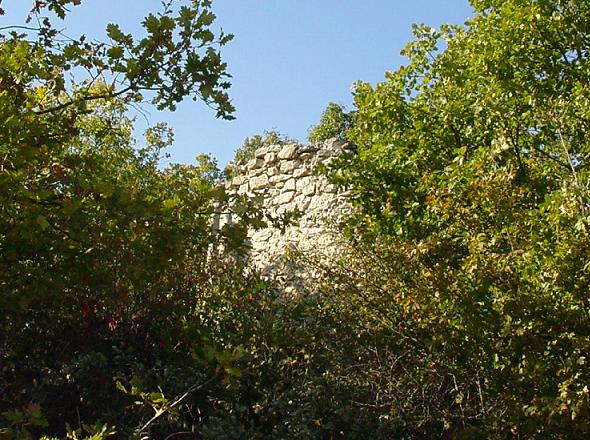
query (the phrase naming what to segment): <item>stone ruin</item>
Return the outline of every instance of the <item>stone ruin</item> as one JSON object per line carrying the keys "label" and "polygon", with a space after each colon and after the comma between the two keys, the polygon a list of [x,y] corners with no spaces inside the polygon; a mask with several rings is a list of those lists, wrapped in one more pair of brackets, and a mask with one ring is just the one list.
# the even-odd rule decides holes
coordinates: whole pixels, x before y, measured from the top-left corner
{"label": "stone ruin", "polygon": [[[327,165],[334,159],[349,149],[348,145],[335,140],[330,140],[321,144],[301,145],[297,144],[275,145],[258,149],[249,161],[237,164],[235,176],[225,184],[229,194],[245,195],[260,200],[267,213],[276,218],[289,212],[297,212],[293,224],[283,229],[271,226],[249,232],[249,241],[251,246],[250,263],[264,274],[280,280],[287,293],[292,293],[298,285],[313,278],[313,269],[304,264],[296,264],[290,256],[299,255],[325,259],[334,257],[338,252],[338,237],[334,230],[338,220],[351,209],[345,192],[340,192],[321,175],[316,171],[319,165]],[[227,222],[232,222],[231,214],[225,214],[225,218],[216,218],[216,226],[220,227]]]}

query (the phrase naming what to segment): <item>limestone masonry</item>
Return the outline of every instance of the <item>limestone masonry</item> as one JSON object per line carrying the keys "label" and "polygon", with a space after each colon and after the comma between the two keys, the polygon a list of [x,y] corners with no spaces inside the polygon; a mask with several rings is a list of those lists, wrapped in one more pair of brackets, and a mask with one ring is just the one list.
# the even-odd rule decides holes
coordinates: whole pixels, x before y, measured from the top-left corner
{"label": "limestone masonry", "polygon": [[[293,267],[286,268],[288,251],[294,251],[329,256],[337,252],[336,237],[330,232],[335,220],[350,210],[346,195],[338,192],[335,186],[327,182],[325,178],[313,172],[319,164],[327,164],[348,148],[334,139],[318,145],[305,145],[291,144],[270,146],[258,149],[251,160],[237,165],[235,177],[225,185],[230,193],[243,194],[261,199],[263,205],[273,217],[295,210],[301,213],[294,223],[283,231],[276,227],[272,227],[250,232],[249,237],[252,248],[251,257],[252,263],[264,272],[283,275],[287,278],[309,275],[293,273]],[[229,215],[221,223],[233,221]],[[287,284],[293,284],[287,279]],[[298,270],[305,271],[305,267]]]}

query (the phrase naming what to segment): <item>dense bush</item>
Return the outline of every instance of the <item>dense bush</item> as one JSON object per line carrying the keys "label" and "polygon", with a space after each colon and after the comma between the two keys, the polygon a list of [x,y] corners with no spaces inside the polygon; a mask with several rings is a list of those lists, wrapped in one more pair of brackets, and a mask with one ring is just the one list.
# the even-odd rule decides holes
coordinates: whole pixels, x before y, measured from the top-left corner
{"label": "dense bush", "polygon": [[[144,144],[137,146],[132,136],[132,121],[125,116],[128,104],[141,98],[140,93],[148,89],[153,103],[161,108],[171,108],[186,95],[201,97],[217,108],[219,116],[230,117],[232,108],[223,90],[229,85],[220,81],[227,75],[215,48],[229,40],[227,36],[216,38],[208,28],[214,17],[206,1],[191,3],[177,10],[166,7],[162,14],[148,16],[144,22],[146,37],[137,43],[113,24],[106,27],[112,45],[62,38],[49,19],[39,18],[39,28],[30,35],[19,34],[20,28],[5,28],[0,40],[0,282],[0,435],[4,438],[38,438],[42,434],[65,435],[66,424],[72,425],[71,437],[84,435],[74,432],[89,423],[86,434],[103,431],[100,423],[112,424],[124,438],[147,416],[142,408],[133,409],[131,395],[116,388],[117,379],[127,388],[131,382],[140,390],[173,392],[210,375],[217,362],[182,367],[190,354],[185,341],[200,337],[184,322],[195,300],[176,283],[189,279],[203,290],[211,284],[206,259],[212,243],[225,239],[209,228],[215,202],[225,198],[216,186],[218,175],[212,162],[203,157],[198,165],[174,165],[160,169],[161,150],[171,142],[171,132],[160,124],[148,130]],[[33,13],[41,14],[46,7],[63,19],[67,6],[78,1],[36,2]],[[186,57],[202,59],[202,65],[185,64],[186,71],[153,66],[185,61]],[[82,66],[91,78],[68,84],[69,71],[80,73]],[[224,229],[228,243],[240,229],[239,225],[234,230]]]}
{"label": "dense bush", "polygon": [[308,140],[313,143],[317,143],[325,141],[329,139],[336,138],[342,141],[347,141],[347,133],[351,126],[353,117],[353,113],[346,112],[344,106],[334,103],[330,103],[326,108],[322,114],[319,123],[316,125],[311,127],[309,131]]}

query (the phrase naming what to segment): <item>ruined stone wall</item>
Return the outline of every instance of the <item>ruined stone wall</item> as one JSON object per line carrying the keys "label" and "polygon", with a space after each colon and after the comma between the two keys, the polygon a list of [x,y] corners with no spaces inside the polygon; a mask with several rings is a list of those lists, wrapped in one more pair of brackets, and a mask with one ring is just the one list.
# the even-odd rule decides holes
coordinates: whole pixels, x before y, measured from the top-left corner
{"label": "ruined stone wall", "polygon": [[334,221],[350,210],[346,195],[338,192],[335,186],[328,183],[324,177],[314,172],[320,164],[327,164],[348,148],[334,139],[318,145],[304,145],[292,144],[271,146],[258,149],[251,160],[237,165],[235,177],[226,185],[229,192],[261,198],[263,205],[272,216],[276,216],[297,210],[300,214],[293,224],[284,230],[272,226],[256,231],[251,231],[249,237],[252,248],[251,261],[256,267],[269,274],[280,275],[285,279],[286,286],[297,284],[296,279],[305,279],[313,276],[303,267],[294,267],[287,257],[294,252],[298,253],[331,256],[338,252],[337,237],[333,232]]}

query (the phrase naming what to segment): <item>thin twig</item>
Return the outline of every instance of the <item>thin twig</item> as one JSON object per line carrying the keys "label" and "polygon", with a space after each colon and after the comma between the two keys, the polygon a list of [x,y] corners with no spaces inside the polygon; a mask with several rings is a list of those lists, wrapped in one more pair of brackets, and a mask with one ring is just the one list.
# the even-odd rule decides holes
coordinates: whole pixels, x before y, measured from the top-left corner
{"label": "thin twig", "polygon": [[37,28],[25,26],[11,25],[12,26],[8,26],[0,27],[0,31],[2,31],[14,29],[18,29],[34,31],[39,31],[42,29],[38,28]]}
{"label": "thin twig", "polygon": [[217,378],[217,373],[209,379],[201,384],[195,385],[190,388],[184,393],[173,401],[165,405],[160,409],[155,410],[155,415],[138,430],[136,431],[136,435],[138,435],[145,431],[152,423],[168,411],[173,408],[180,404],[187,396],[196,391],[203,388],[213,381]]}
{"label": "thin twig", "polygon": [[[565,153],[573,175],[574,181],[576,187],[580,192],[581,187],[578,178],[576,170],[571,158],[571,156],[568,150],[560,129],[556,129],[561,143]],[[578,199],[580,204],[580,208],[584,211],[585,207],[583,199],[580,193]]]}

